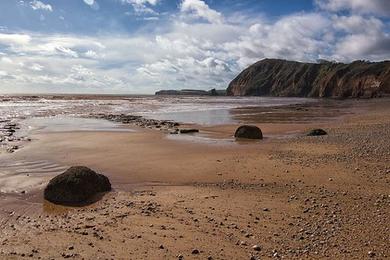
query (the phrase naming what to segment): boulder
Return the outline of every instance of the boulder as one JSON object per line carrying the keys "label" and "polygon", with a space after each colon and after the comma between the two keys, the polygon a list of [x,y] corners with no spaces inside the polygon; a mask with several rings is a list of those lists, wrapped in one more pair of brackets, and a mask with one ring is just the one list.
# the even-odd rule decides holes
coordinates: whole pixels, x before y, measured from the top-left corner
{"label": "boulder", "polygon": [[236,131],[234,136],[237,138],[256,139],[262,139],[263,137],[261,129],[256,126],[250,125],[241,125]]}
{"label": "boulder", "polygon": [[325,130],[321,129],[314,129],[310,130],[307,134],[307,136],[316,136],[327,135],[327,132]]}
{"label": "boulder", "polygon": [[111,190],[111,185],[109,180],[106,176],[99,174],[88,168],[83,166],[75,166],[69,168],[63,173],[50,180],[44,191],[44,198],[51,202],[59,204],[80,204],[89,202],[89,200],[99,193],[106,192]]}

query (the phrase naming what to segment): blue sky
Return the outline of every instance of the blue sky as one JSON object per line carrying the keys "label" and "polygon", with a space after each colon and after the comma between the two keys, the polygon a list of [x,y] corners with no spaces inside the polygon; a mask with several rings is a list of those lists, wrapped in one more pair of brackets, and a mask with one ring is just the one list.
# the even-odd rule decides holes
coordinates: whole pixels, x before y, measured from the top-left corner
{"label": "blue sky", "polygon": [[243,69],[254,62],[266,58],[278,58],[314,62],[319,59],[324,59],[348,62],[356,59],[383,60],[390,58],[390,37],[389,32],[390,0],[246,0],[242,1],[226,0],[72,0],[1,0],[0,5],[0,93],[152,93],[157,90],[189,88],[200,89],[223,88]]}

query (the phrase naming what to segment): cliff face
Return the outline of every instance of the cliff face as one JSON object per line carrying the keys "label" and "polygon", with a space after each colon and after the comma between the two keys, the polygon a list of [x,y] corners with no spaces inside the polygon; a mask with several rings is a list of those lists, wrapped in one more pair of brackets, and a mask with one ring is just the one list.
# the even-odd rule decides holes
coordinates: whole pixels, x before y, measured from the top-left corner
{"label": "cliff face", "polygon": [[291,61],[272,59],[265,59],[252,65],[239,74],[229,85],[227,89],[227,94],[235,96],[284,96],[307,97],[372,97],[379,96],[383,94],[390,94],[390,61],[378,62],[372,62],[356,61],[349,64],[325,62],[323,63],[304,63]]}

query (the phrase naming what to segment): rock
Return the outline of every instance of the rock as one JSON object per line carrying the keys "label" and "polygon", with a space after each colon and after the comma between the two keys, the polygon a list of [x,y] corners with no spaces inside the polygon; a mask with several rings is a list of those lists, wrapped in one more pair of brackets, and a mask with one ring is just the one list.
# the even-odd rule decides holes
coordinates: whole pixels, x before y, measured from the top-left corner
{"label": "rock", "polygon": [[261,139],[263,138],[262,131],[257,126],[249,125],[241,125],[236,131],[234,136],[237,138],[256,139]]}
{"label": "rock", "polygon": [[198,254],[201,252],[197,249],[193,249],[192,254]]}
{"label": "rock", "polygon": [[193,133],[197,133],[200,131],[197,129],[180,129],[180,133],[182,134]]}
{"label": "rock", "polygon": [[169,133],[173,135],[175,134],[178,134],[179,133],[179,129],[175,129]]}
{"label": "rock", "polygon": [[254,249],[252,250],[259,251],[261,250],[261,247],[258,245],[254,245],[252,248]]}
{"label": "rock", "polygon": [[322,129],[312,129],[312,131],[311,129],[307,135],[308,136],[316,136],[327,135],[327,132]]}
{"label": "rock", "polygon": [[376,252],[370,251],[368,253],[369,258],[370,257],[375,257],[376,254],[374,253]]}
{"label": "rock", "polygon": [[101,192],[106,192],[111,190],[111,185],[109,180],[106,176],[99,174],[88,168],[83,166],[75,166],[70,168],[63,173],[53,178],[46,187],[44,191],[44,198],[51,202],[61,204],[70,204],[85,203],[95,195]]}
{"label": "rock", "polygon": [[9,147],[5,150],[9,153],[13,153],[20,148],[17,146],[12,146],[10,147]]}

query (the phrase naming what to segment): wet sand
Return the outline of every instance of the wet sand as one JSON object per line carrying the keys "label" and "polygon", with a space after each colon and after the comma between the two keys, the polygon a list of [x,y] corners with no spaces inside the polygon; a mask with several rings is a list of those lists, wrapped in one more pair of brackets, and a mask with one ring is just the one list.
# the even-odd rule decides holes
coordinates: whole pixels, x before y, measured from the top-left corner
{"label": "wet sand", "polygon": [[[28,256],[33,258],[118,259],[259,259],[278,257],[295,258],[365,259],[369,257],[384,259],[390,256],[389,242],[390,210],[390,156],[389,151],[390,101],[384,99],[351,103],[352,107],[330,107],[320,110],[309,106],[305,108],[284,108],[281,117],[291,119],[280,122],[265,118],[262,109],[253,108],[237,115],[251,114],[249,122],[254,122],[264,131],[264,141],[236,142],[231,137],[238,125],[200,126],[201,134],[193,136],[168,135],[159,131],[132,127],[132,132],[65,132],[34,135],[30,144],[13,154],[3,155],[2,160],[20,162],[31,167],[64,167],[72,165],[85,165],[107,175],[115,188],[95,204],[83,208],[60,207],[43,201],[40,189],[27,190],[26,194],[0,194],[1,211],[0,259],[17,259]],[[315,126],[321,126],[330,133],[324,137],[305,137],[302,133]],[[41,177],[41,187],[53,176],[49,173]],[[325,116],[319,120],[312,120],[320,112]],[[304,118],[300,123],[292,123],[297,117]],[[39,161],[42,165],[25,163]],[[336,113],[337,117],[329,115],[330,111]]]}

